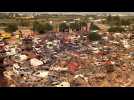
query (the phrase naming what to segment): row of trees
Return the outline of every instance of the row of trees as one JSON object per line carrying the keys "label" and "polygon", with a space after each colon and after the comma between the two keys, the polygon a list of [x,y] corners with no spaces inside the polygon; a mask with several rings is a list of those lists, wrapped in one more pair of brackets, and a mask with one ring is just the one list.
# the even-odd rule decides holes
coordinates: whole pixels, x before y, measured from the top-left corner
{"label": "row of trees", "polygon": [[[48,23],[44,23],[34,22],[33,25],[33,30],[38,32],[42,34],[43,33],[44,33],[53,29],[52,25]],[[100,35],[96,32],[90,32],[88,35],[88,39],[92,41],[96,41],[101,39],[101,35]],[[13,32],[17,30],[18,28],[17,24],[9,24],[5,30],[5,31],[9,32]],[[69,26],[68,26],[64,23],[62,23],[58,26],[60,27],[60,31],[65,31],[63,30],[69,28]],[[91,26],[91,30],[98,30],[99,28],[95,25],[92,23]],[[77,23],[74,24],[71,24],[70,27],[74,29],[76,29],[81,28],[75,24]],[[87,25],[83,23],[83,26]]]}
{"label": "row of trees", "polygon": [[125,18],[127,19],[122,18],[119,16],[113,16],[109,15],[107,18],[107,24],[109,24],[111,26],[119,26],[123,25],[126,26],[131,24],[131,19]]}
{"label": "row of trees", "polygon": [[[74,23],[69,23],[71,24],[63,23],[59,24],[59,31],[62,32],[66,32],[64,31],[69,30],[69,28],[73,30],[74,32],[74,30],[79,31],[83,26],[87,26],[87,23],[85,22],[76,22]],[[33,24],[33,30],[40,33],[44,33],[52,30],[53,29],[53,25],[52,25],[48,23],[39,22],[35,21],[36,22],[33,22],[32,26]],[[15,31],[16,28],[17,30],[17,25],[22,26],[29,26],[28,22],[23,20],[20,20],[19,23],[15,24],[11,24],[7,25],[7,27],[6,31],[11,32]]]}
{"label": "row of trees", "polygon": [[73,23],[68,24],[64,23],[61,23],[59,26],[59,31],[64,32],[65,30],[69,30],[69,28],[73,30],[79,31],[83,26],[87,26],[87,23],[85,22],[80,22],[76,21]]}
{"label": "row of trees", "polygon": [[[109,15],[107,18],[107,24],[111,27],[107,30],[110,32],[125,32],[127,30],[131,31],[130,28],[121,27],[124,26],[128,26],[133,23],[133,19],[131,18],[123,18],[119,16],[113,16]],[[132,28],[132,30],[133,30],[133,29]]]}
{"label": "row of trees", "polygon": [[114,27],[111,27],[107,30],[110,32],[123,32],[127,31],[123,28],[118,26]]}
{"label": "row of trees", "polygon": [[[53,29],[52,25],[51,25],[48,23],[44,23],[34,22],[33,25],[33,30],[40,33],[44,33],[49,31]],[[25,22],[21,23],[21,25],[16,23],[8,24],[6,29],[4,30],[7,32],[11,32],[11,33],[17,30],[18,29],[18,25],[23,26],[27,26],[27,22],[23,21]]]}
{"label": "row of trees", "polygon": [[[41,34],[52,30],[53,28],[53,26],[52,25],[48,23],[44,23],[34,22],[33,25],[33,31],[35,31],[41,33]],[[59,26],[59,31],[62,32],[63,32],[70,29],[69,28],[73,29],[71,30],[80,30],[82,26],[85,26],[86,24],[81,25],[76,23],[71,23],[70,26],[65,23],[61,23]],[[14,23],[15,24],[10,24],[6,26],[8,27],[4,30],[7,32],[13,32],[17,30],[18,29],[18,25]],[[111,27],[107,30],[110,32],[124,32],[125,30],[125,29],[119,26],[113,26],[115,27]],[[100,28],[96,25],[92,23],[90,29],[91,30],[100,30]]]}
{"label": "row of trees", "polygon": [[8,24],[6,29],[5,30],[6,32],[10,32],[11,33],[16,31],[17,29],[18,31],[18,25],[14,23],[15,24]]}

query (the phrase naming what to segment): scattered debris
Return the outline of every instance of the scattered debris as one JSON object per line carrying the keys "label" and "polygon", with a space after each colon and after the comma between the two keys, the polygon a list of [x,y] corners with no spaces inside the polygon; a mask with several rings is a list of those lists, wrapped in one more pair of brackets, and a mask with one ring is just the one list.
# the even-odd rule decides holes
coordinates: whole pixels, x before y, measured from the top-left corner
{"label": "scattered debris", "polygon": [[36,66],[43,65],[43,62],[35,58],[34,58],[30,60],[30,64],[33,66]]}
{"label": "scattered debris", "polygon": [[[111,32],[106,33],[100,32],[102,37],[101,41],[88,41],[88,35],[78,31],[72,33],[68,32],[64,33],[65,34],[59,33],[54,33],[49,32],[38,37],[38,35],[33,37],[28,37],[17,38],[20,40],[13,43],[9,42],[6,46],[1,41],[0,46],[0,60],[1,64],[6,64],[0,67],[0,71],[4,71],[4,75],[8,82],[9,87],[20,87],[18,86],[36,87],[48,86],[57,87],[72,87],[70,86],[77,87],[75,86],[82,87],[100,86],[103,87],[120,86],[122,87],[133,86],[134,81],[132,77],[134,73],[129,78],[129,74],[133,72],[134,66],[133,62],[134,60],[134,52],[133,43],[132,39],[128,39],[131,37],[130,34],[126,37],[127,34],[123,33],[109,33]],[[4,52],[3,46],[5,46],[5,51]],[[124,71],[125,75],[123,73]]]}
{"label": "scattered debris", "polygon": [[70,83],[68,82],[63,82],[57,85],[55,86],[58,87],[70,87]]}

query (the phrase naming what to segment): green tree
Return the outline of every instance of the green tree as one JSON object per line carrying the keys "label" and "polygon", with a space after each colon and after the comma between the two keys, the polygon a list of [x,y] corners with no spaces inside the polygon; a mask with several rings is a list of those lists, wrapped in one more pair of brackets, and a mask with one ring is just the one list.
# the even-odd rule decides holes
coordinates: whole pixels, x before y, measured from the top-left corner
{"label": "green tree", "polygon": [[88,35],[88,39],[91,41],[97,41],[101,39],[101,35],[100,35],[96,32],[90,32]]}
{"label": "green tree", "polygon": [[33,24],[33,31],[38,31],[40,24],[38,21],[34,21]]}
{"label": "green tree", "polygon": [[87,24],[84,20],[83,22],[80,22],[81,27],[86,26],[87,26]]}
{"label": "green tree", "polygon": [[39,32],[41,34],[46,32],[44,28],[44,25],[41,23],[37,26],[36,31]]}
{"label": "green tree", "polygon": [[7,32],[11,32],[11,33],[16,31],[18,28],[17,24],[9,24],[5,30]]}
{"label": "green tree", "polygon": [[30,24],[28,20],[23,20],[22,18],[19,22],[19,25],[22,26],[29,26]]}
{"label": "green tree", "polygon": [[100,28],[96,25],[93,23],[91,23],[90,30],[100,30]]}
{"label": "green tree", "polygon": [[124,32],[125,31],[124,28],[120,27],[111,27],[107,30],[110,32]]}
{"label": "green tree", "polygon": [[118,16],[113,16],[109,15],[107,18],[107,24],[109,24],[111,26],[120,26],[121,24],[121,18]]}
{"label": "green tree", "polygon": [[112,21],[112,17],[111,14],[106,18],[108,23]]}
{"label": "green tree", "polygon": [[59,31],[62,32],[63,32],[67,29],[69,29],[69,26],[65,23],[61,23],[59,26]]}
{"label": "green tree", "polygon": [[112,20],[115,21],[120,21],[120,17],[118,16],[114,16]]}
{"label": "green tree", "polygon": [[81,28],[81,23],[79,22],[75,22],[70,24],[70,28],[73,30],[79,31]]}
{"label": "green tree", "polygon": [[122,19],[121,22],[121,24],[126,26],[131,24],[131,21],[128,19],[124,20],[126,19]]}
{"label": "green tree", "polygon": [[45,32],[50,31],[54,28],[53,27],[51,24],[47,23],[46,24],[45,22],[44,27]]}
{"label": "green tree", "polygon": [[41,34],[49,31],[53,29],[53,26],[48,23],[40,23],[36,21],[33,23],[33,31],[35,31],[41,33]]}

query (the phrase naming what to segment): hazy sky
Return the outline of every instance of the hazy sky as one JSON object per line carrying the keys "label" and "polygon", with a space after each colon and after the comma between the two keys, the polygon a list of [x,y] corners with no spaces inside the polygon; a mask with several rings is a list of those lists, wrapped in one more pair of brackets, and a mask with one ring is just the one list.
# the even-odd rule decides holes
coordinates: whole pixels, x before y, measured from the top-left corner
{"label": "hazy sky", "polygon": [[88,15],[93,14],[123,14],[130,15],[134,15],[134,12],[0,12],[3,13],[18,13],[22,14],[20,13],[30,15],[34,13],[39,14],[70,14],[81,15],[90,14]]}

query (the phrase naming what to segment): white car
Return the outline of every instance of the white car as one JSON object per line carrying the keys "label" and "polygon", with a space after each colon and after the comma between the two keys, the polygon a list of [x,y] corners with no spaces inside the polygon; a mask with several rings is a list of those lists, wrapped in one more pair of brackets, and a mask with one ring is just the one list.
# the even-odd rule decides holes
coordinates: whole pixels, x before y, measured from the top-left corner
{"label": "white car", "polygon": [[32,75],[34,76],[42,78],[47,78],[49,71],[45,71],[39,70],[41,71],[38,71]]}

